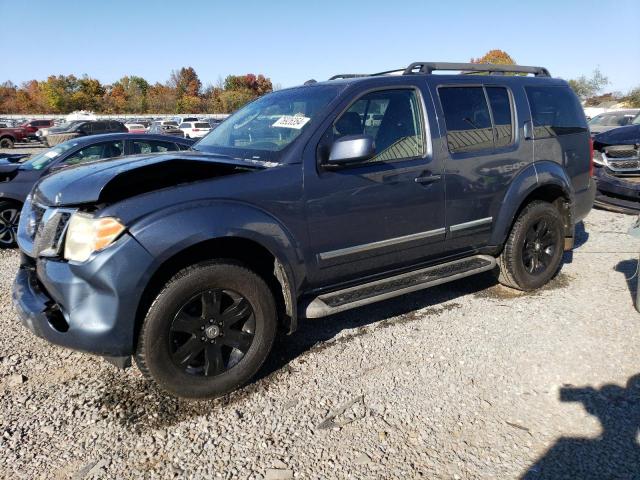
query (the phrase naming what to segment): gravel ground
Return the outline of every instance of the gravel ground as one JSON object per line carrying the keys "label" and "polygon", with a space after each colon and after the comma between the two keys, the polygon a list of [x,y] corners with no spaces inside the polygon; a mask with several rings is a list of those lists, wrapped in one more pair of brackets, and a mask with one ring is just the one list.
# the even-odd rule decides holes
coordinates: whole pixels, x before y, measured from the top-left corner
{"label": "gravel ground", "polygon": [[191,403],[167,397],[143,380],[136,368],[121,372],[95,357],[54,347],[32,335],[19,324],[11,304],[11,285],[18,262],[18,252],[0,250],[0,467],[0,478],[264,478],[528,478],[640,478],[640,383],[638,314],[632,304],[636,280],[624,280],[635,273],[640,242],[625,235],[633,217],[593,210],[580,230],[578,248],[566,257],[561,273],[546,289],[524,295],[496,285],[490,275],[474,277],[325,319],[303,322],[298,334],[280,339],[257,381],[221,400]]}

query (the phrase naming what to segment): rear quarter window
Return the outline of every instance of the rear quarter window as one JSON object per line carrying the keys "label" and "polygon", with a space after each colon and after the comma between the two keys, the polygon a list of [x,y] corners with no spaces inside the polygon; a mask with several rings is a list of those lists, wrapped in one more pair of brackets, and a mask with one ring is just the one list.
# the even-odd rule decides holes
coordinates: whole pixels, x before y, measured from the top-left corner
{"label": "rear quarter window", "polygon": [[527,86],[525,89],[530,107],[534,129],[534,139],[548,138],[579,133],[587,132],[586,119],[579,101],[569,87],[559,86]]}

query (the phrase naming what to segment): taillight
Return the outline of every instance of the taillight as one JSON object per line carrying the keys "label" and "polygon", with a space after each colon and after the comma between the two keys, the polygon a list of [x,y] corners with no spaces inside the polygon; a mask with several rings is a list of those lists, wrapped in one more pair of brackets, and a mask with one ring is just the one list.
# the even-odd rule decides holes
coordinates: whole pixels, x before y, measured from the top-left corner
{"label": "taillight", "polygon": [[589,175],[593,177],[594,169],[594,147],[593,140],[590,136],[589,140],[590,156]]}

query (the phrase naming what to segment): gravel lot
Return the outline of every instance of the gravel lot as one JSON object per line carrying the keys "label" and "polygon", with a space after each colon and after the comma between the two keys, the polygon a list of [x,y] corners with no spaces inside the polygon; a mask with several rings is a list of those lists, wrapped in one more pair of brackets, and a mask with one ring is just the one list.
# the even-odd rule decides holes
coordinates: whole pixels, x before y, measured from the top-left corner
{"label": "gravel lot", "polygon": [[131,478],[136,477],[305,478],[640,478],[640,365],[639,315],[632,306],[635,282],[624,280],[634,274],[640,242],[625,235],[633,217],[593,210],[580,232],[578,249],[567,255],[560,275],[543,291],[522,295],[496,285],[490,275],[478,276],[321,320],[303,322],[298,333],[280,340],[258,381],[219,401],[189,402],[169,398],[145,382],[135,367],[122,373],[97,358],[57,348],[33,336],[19,324],[11,304],[11,285],[19,259],[15,251],[0,251],[0,461],[0,478]]}

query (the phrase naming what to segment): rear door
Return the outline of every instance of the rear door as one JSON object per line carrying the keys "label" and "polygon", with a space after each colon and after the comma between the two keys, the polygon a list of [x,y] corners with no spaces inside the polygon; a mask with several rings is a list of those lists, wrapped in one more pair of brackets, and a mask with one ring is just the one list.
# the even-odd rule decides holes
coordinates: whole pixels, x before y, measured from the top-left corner
{"label": "rear door", "polygon": [[492,83],[490,79],[457,79],[455,83],[440,83],[436,75],[428,79],[440,113],[443,144],[441,150],[446,158],[445,186],[446,190],[447,248],[451,253],[481,247],[487,243],[509,184],[518,173],[531,164],[533,157],[531,144],[521,139],[526,117],[522,118],[517,112],[528,111],[522,90],[517,84],[501,83]]}
{"label": "rear door", "polygon": [[[426,116],[427,103],[423,100],[425,93],[417,84],[382,88],[346,98],[341,112],[322,128],[315,140],[311,140],[305,152],[305,178],[306,216],[310,238],[309,281],[315,286],[322,286],[393,269],[406,267],[427,260],[441,251],[445,230],[444,206],[443,165],[431,150],[429,123]],[[376,142],[376,156],[370,160],[336,169],[325,168],[323,164],[334,141],[343,136],[369,134]]]}

